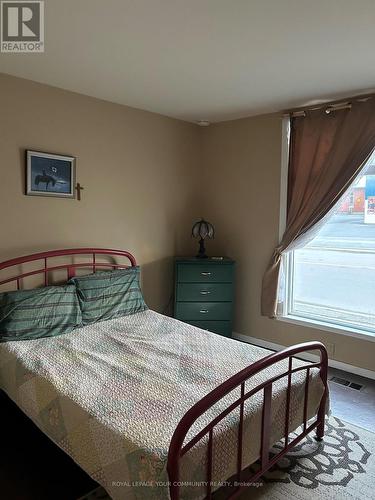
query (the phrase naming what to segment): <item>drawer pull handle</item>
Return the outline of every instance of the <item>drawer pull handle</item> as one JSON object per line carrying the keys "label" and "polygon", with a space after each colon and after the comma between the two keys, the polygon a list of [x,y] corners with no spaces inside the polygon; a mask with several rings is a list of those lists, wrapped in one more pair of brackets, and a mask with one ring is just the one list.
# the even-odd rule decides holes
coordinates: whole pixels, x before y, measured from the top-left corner
{"label": "drawer pull handle", "polygon": [[206,295],[207,295],[211,293],[211,291],[203,290],[199,292],[201,293],[199,294]]}
{"label": "drawer pull handle", "polygon": [[206,309],[202,309],[201,308],[200,313],[204,313],[202,314],[207,313],[210,312]]}
{"label": "drawer pull handle", "polygon": [[201,272],[201,275],[204,276],[210,276],[211,274],[211,272]]}

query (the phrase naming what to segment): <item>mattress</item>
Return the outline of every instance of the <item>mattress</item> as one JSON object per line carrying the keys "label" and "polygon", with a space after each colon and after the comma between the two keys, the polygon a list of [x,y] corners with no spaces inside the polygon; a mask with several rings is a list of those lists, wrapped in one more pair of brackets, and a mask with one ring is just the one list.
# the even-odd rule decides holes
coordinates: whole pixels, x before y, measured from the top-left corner
{"label": "mattress", "polygon": [[[77,462],[90,476],[104,487],[113,499],[169,499],[169,493],[166,466],[169,444],[178,422],[190,407],[215,387],[242,369],[270,353],[264,349],[217,335],[148,310],[137,314],[83,327],[63,336],[27,341],[0,343],[0,386],[43,432]],[[238,415],[237,409],[215,427],[213,450],[213,475],[214,489],[236,472],[237,459]],[[205,464],[208,457],[204,438],[184,456],[181,465],[181,499],[198,499],[204,497]],[[243,465],[251,464],[259,458],[262,395],[258,394],[245,404]],[[271,412],[272,416],[271,442],[276,442],[284,433],[286,377],[273,384]],[[306,371],[293,374],[290,413],[290,431],[302,424]],[[324,388],[317,369],[312,369],[310,373],[308,415],[313,416],[317,410]],[[191,437],[240,394],[236,389],[213,407],[196,422],[191,430]],[[288,365],[283,361],[258,374],[246,383],[246,390],[286,370]],[[304,362],[295,360],[294,367]]]}

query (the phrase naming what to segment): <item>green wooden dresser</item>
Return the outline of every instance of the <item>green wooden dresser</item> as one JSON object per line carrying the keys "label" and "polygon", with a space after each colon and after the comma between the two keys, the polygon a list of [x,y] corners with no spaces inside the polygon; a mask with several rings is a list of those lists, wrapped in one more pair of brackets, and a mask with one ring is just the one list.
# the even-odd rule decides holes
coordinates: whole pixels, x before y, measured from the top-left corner
{"label": "green wooden dresser", "polygon": [[175,290],[174,317],[197,327],[230,337],[232,332],[235,262],[227,257],[222,260],[190,258],[175,258]]}

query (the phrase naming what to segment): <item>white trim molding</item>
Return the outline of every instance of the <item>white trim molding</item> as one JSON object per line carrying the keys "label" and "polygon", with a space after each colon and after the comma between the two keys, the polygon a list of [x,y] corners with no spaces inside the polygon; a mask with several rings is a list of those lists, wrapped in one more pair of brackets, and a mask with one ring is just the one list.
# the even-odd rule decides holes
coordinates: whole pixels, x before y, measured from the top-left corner
{"label": "white trim molding", "polygon": [[[331,359],[330,358],[328,363],[330,367],[338,369],[361,376],[375,380],[375,371],[370,370],[358,367],[342,362]],[[252,337],[234,332],[233,333],[233,338],[235,339],[274,351],[280,351],[286,348],[286,346],[274,343],[261,339]],[[312,361],[314,362],[319,361],[319,356],[307,353],[302,353],[304,354],[299,356],[299,357],[308,361]]]}
{"label": "white trim molding", "polygon": [[288,116],[282,118],[282,134],[281,157],[280,185],[280,204],[279,227],[279,242],[281,241],[286,227],[287,205],[288,174],[289,153],[290,141],[290,120]]}
{"label": "white trim molding", "polygon": [[335,324],[335,325],[319,321],[314,319],[310,319],[291,315],[284,316],[276,317],[276,320],[302,326],[313,328],[324,331],[361,339],[370,342],[375,342],[375,333],[352,328]]}

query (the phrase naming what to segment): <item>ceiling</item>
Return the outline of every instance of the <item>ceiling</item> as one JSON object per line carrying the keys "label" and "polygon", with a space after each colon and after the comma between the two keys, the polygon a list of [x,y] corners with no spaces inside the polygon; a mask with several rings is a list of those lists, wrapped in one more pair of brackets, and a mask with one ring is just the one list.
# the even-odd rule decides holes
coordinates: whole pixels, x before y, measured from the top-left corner
{"label": "ceiling", "polygon": [[0,71],[84,94],[189,121],[207,120],[214,122],[259,114],[297,106],[316,100],[340,98],[354,93],[367,92],[375,88],[375,0],[45,0],[45,54],[0,54]]}

